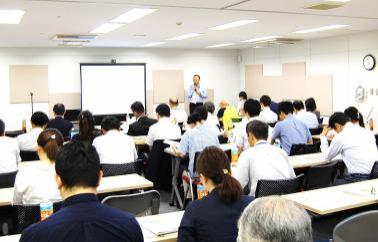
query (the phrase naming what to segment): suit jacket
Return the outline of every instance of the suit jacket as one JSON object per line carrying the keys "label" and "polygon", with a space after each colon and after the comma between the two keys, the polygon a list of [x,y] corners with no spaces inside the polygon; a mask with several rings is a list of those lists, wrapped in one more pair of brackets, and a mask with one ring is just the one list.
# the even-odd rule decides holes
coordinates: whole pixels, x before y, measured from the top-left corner
{"label": "suit jacket", "polygon": [[142,116],[135,122],[131,124],[130,123],[129,129],[127,134],[131,136],[136,136],[147,135],[150,127],[151,126],[157,122],[157,120],[148,118],[147,116]]}
{"label": "suit jacket", "polygon": [[47,128],[54,128],[60,131],[62,134],[64,138],[70,137],[71,131],[72,127],[73,129],[73,124],[69,121],[65,120],[61,117],[57,117],[55,118],[50,120],[47,126]]}

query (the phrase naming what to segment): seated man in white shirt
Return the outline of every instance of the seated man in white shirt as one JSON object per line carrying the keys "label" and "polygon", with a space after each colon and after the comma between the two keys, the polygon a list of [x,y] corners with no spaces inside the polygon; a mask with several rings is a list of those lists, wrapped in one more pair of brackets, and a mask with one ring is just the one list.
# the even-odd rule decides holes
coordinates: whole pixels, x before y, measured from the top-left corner
{"label": "seated man in white shirt", "polygon": [[137,154],[135,145],[133,140],[129,135],[123,134],[120,130],[120,121],[116,117],[112,116],[107,116],[102,120],[101,125],[101,130],[103,135],[98,137],[94,139],[93,143],[99,155],[101,164],[121,164],[133,162],[137,159]]}
{"label": "seated man in white shirt", "polygon": [[[344,113],[336,112],[329,118],[329,127],[325,127],[321,135],[321,150],[326,160],[330,161],[340,154],[348,170],[349,176],[347,177],[345,182],[337,182],[339,183],[343,183],[361,179],[362,178],[368,178],[374,163],[378,160],[378,152],[375,140],[374,134],[368,130],[352,123]],[[334,129],[337,133],[329,146],[326,136],[331,129]]]}
{"label": "seated man in white shirt", "polygon": [[179,108],[179,102],[177,98],[175,97],[171,97],[169,100],[169,105],[171,112],[170,118],[172,121],[172,122],[176,124],[181,123],[185,123],[187,119],[188,116],[184,109]]}
{"label": "seated man in white shirt", "polygon": [[158,122],[151,126],[148,133],[146,140],[146,142],[151,149],[154,142],[154,141],[159,140],[167,140],[165,139],[173,140],[180,139],[181,137],[181,132],[180,128],[177,124],[173,124],[170,119],[170,109],[168,105],[166,104],[162,104],[158,105],[155,111],[157,116]]}
{"label": "seated man in white shirt", "polygon": [[258,180],[267,179],[273,180],[294,178],[295,174],[288,157],[286,153],[281,149],[272,145],[267,142],[269,126],[265,123],[258,120],[254,120],[247,124],[248,140],[251,147],[242,153],[238,161],[236,169],[233,175],[240,183],[243,188],[248,184],[250,185],[250,195],[255,197],[255,192]]}
{"label": "seated man in white shirt", "polygon": [[31,117],[31,122],[32,130],[29,132],[18,136],[17,139],[19,145],[19,149],[22,151],[36,151],[37,149],[37,140],[39,135],[43,130],[45,128],[49,121],[48,117],[45,113],[38,111],[33,113]]}
{"label": "seated man in white shirt", "polygon": [[5,132],[5,124],[0,118],[0,174],[2,173],[6,173],[16,171],[18,168],[18,164],[21,160],[19,153],[20,153],[18,145],[17,140],[9,137],[4,136]]}
{"label": "seated man in white shirt", "polygon": [[214,127],[217,129],[217,133],[219,134],[221,133],[219,127],[220,127],[218,117],[214,115],[215,107],[213,103],[209,101],[208,101],[204,103],[204,106],[208,113],[207,118],[205,122],[205,124],[209,126]]}
{"label": "seated man in white shirt", "polygon": [[304,109],[303,101],[297,100],[293,102],[294,110],[296,118],[304,122],[309,129],[314,129],[319,127],[319,122],[315,113],[306,111]]}
{"label": "seated man in white shirt", "polygon": [[271,102],[271,98],[269,96],[265,95],[264,95],[260,97],[261,111],[258,119],[268,124],[272,124],[277,122],[278,118],[277,114],[270,109]]}

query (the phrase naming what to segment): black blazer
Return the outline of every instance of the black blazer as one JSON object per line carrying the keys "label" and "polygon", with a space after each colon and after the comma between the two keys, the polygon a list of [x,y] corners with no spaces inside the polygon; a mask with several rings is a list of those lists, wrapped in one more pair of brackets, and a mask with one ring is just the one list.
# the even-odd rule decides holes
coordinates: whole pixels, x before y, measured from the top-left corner
{"label": "black blazer", "polygon": [[62,134],[64,138],[66,138],[70,137],[71,131],[72,127],[73,129],[73,124],[69,121],[65,120],[61,117],[56,117],[55,119],[51,119],[48,124],[47,127],[48,128],[54,128],[59,130]]}
{"label": "black blazer", "polygon": [[186,209],[178,231],[178,242],[192,242],[196,241],[201,242],[236,242],[238,233],[237,222],[245,207],[252,201],[252,197],[244,196],[239,200],[231,204],[226,204],[221,201],[219,197],[219,190],[216,188],[207,196],[202,199],[191,202]]}
{"label": "black blazer", "polygon": [[150,127],[151,126],[157,122],[157,120],[148,118],[147,116],[142,116],[135,122],[131,124],[130,123],[129,129],[127,134],[131,136],[136,136],[147,135]]}

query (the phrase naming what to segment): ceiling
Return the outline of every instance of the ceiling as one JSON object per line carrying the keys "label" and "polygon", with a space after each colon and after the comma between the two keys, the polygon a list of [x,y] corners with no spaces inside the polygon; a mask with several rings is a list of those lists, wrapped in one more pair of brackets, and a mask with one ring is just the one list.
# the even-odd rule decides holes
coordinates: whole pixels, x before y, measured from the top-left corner
{"label": "ceiling", "polygon": [[[378,29],[378,1],[366,0],[353,0],[346,3],[344,7],[326,11],[310,10],[302,9],[306,6],[327,2],[322,0],[187,0],[86,0],[82,1],[76,0],[0,0],[0,9],[21,9],[27,11],[19,25],[0,25],[0,46],[27,47],[38,47],[57,46],[58,42],[50,40],[55,34],[88,34],[96,27],[111,20],[134,7],[146,7],[157,8],[158,11],[109,33],[100,35],[85,46],[94,47],[140,47],[147,43],[163,41],[167,43],[158,48],[204,48],[210,45],[229,43],[235,43],[235,45],[223,48],[233,48],[237,49],[249,47],[251,44],[240,42],[248,39],[276,35],[291,38],[311,39],[327,37]],[[255,19],[259,22],[236,28],[220,31],[213,31],[208,28],[242,19]],[[293,34],[294,31],[336,24],[346,24],[351,26],[343,29],[307,34]],[[204,34],[195,38],[179,41],[167,41],[167,39],[180,35],[195,32]],[[181,22],[183,24],[178,27],[177,22]],[[145,35],[145,37],[139,37],[135,35]]]}

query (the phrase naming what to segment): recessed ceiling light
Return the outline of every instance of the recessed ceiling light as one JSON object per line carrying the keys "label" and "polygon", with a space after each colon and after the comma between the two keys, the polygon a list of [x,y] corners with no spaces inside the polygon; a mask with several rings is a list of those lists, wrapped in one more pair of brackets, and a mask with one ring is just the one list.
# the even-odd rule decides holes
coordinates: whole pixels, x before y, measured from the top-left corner
{"label": "recessed ceiling light", "polygon": [[292,32],[296,34],[301,34],[317,32],[330,30],[342,28],[350,26],[348,25],[342,25],[338,24],[336,25],[325,26],[321,27],[315,28],[303,30]]}
{"label": "recessed ceiling light", "polygon": [[169,40],[181,40],[197,37],[202,35],[204,34],[196,33],[188,33],[190,34],[186,34],[175,37],[168,39]]}
{"label": "recessed ceiling light", "polygon": [[25,13],[25,11],[21,10],[0,10],[0,24],[19,24],[22,18]]}
{"label": "recessed ceiling light", "polygon": [[145,47],[149,47],[161,45],[165,44],[165,42],[154,42],[150,43],[143,45]]}
{"label": "recessed ceiling light", "polygon": [[130,23],[139,19],[156,11],[158,10],[156,9],[150,9],[138,8],[134,8],[110,21],[113,23]]}
{"label": "recessed ceiling light", "polygon": [[119,28],[123,26],[124,26],[124,24],[112,23],[106,23],[92,30],[90,33],[95,34],[102,34],[110,32]]}
{"label": "recessed ceiling light", "polygon": [[230,46],[235,45],[232,43],[225,43],[223,44],[212,45],[207,47],[205,48],[216,48]]}
{"label": "recessed ceiling light", "polygon": [[254,42],[259,42],[271,40],[276,39],[281,37],[279,36],[265,36],[267,37],[263,37],[251,39],[242,41],[243,42],[249,43]]}
{"label": "recessed ceiling light", "polygon": [[257,20],[238,20],[240,21],[236,21],[229,23],[217,26],[210,28],[210,30],[223,30],[237,27],[245,25],[252,23],[257,22]]}

